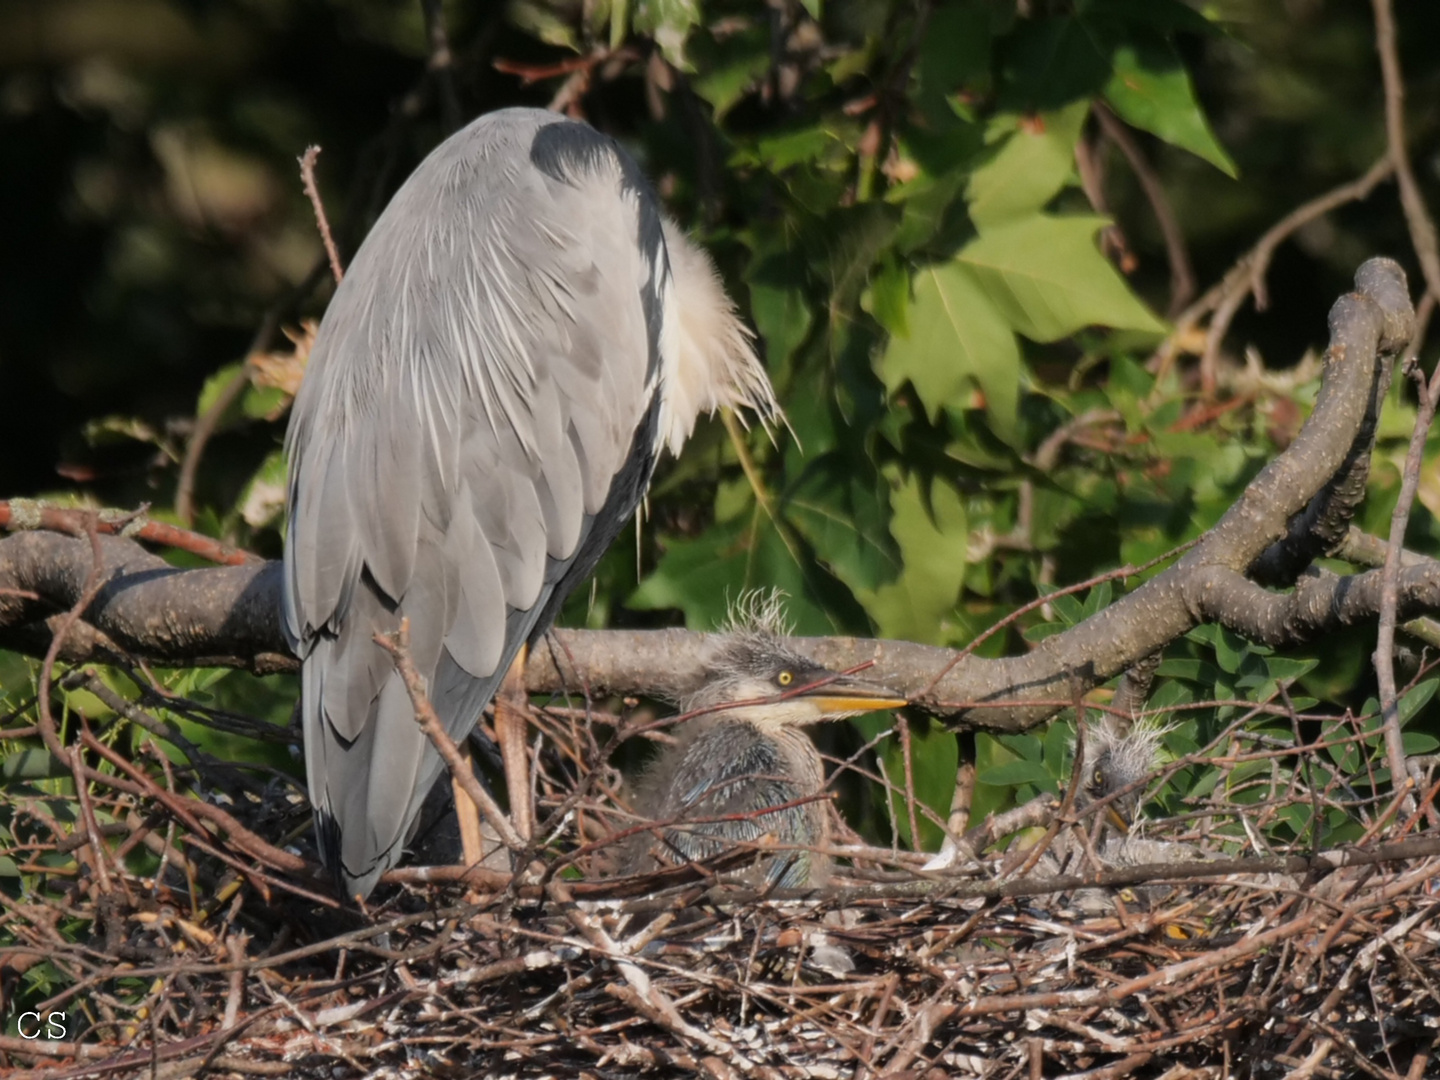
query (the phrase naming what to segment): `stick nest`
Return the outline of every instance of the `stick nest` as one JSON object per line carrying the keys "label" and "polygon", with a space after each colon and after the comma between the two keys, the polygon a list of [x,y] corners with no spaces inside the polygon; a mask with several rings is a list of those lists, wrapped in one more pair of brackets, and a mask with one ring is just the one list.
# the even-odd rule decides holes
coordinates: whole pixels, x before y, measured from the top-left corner
{"label": "stick nest", "polygon": [[[327,880],[306,872],[308,806],[292,781],[274,775],[262,784],[210,761],[191,773],[138,753],[130,772],[85,766],[76,746],[75,766],[88,768],[89,811],[37,788],[12,802],[10,858],[22,887],[0,889],[0,964],[9,1030],[0,1043],[0,1064],[32,1077],[670,1077],[1378,1077],[1415,1079],[1440,1074],[1439,839],[1404,837],[1419,816],[1342,853],[1282,852],[1262,860],[1113,867],[1082,859],[1078,877],[1042,880],[1022,852],[991,852],[940,874],[919,869],[925,856],[850,846],[847,868],[823,889],[800,895],[762,894],[726,878],[754,852],[635,879],[605,876],[606,845],[580,841],[614,828],[614,792],[567,790],[547,772],[538,785],[540,808],[565,812],[520,873],[476,869],[465,882],[415,869],[379,891],[366,911],[336,901]],[[13,1024],[20,1007],[43,1017],[62,1012],[66,1038],[26,1040]],[[1151,825],[1152,837],[1196,843],[1199,818]]]}

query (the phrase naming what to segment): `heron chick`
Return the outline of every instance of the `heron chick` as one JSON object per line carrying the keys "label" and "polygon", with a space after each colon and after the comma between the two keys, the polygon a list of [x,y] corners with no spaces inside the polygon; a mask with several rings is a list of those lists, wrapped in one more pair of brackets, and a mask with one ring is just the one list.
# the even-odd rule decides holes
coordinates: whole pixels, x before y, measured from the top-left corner
{"label": "heron chick", "polygon": [[673,862],[710,858],[737,844],[755,843],[766,837],[783,850],[764,862],[757,879],[781,889],[822,884],[828,875],[829,817],[826,801],[818,798],[826,783],[820,754],[803,727],[904,705],[906,700],[884,685],[831,672],[786,645],[774,625],[761,622],[737,626],[717,636],[707,659],[708,679],[679,703],[684,713],[700,713],[683,724],[676,744],[666,749],[649,768],[638,785],[637,809],[645,818],[661,823],[661,845],[650,832],[636,837],[627,860],[632,873],[656,868],[656,851]]}
{"label": "heron chick", "polygon": [[1126,723],[1109,714],[1097,723],[1087,725],[1080,771],[1080,787],[1076,793],[1075,804],[1078,811],[1113,796],[1104,811],[1106,821],[1123,835],[1128,833],[1137,817],[1145,786],[1141,782],[1154,773],[1159,761],[1163,737],[1168,729],[1161,725],[1144,722]]}
{"label": "heron chick", "polygon": [[[1167,726],[1143,719],[1131,723],[1108,715],[1097,723],[1087,724],[1080,768],[1080,784],[1073,803],[1078,814],[1113,795],[1093,833],[1093,850],[1102,867],[1115,868],[1153,863],[1191,862],[1204,856],[1188,844],[1150,839],[1133,832],[1147,780],[1157,771]],[[1086,868],[1084,845],[1069,829],[1060,833],[1041,861],[1041,873],[1047,875],[1076,872]],[[1081,888],[1074,896],[1077,907],[1094,915],[1108,911],[1112,904],[1108,890]],[[1149,907],[1170,891],[1167,887],[1138,885],[1120,892],[1126,899]]]}

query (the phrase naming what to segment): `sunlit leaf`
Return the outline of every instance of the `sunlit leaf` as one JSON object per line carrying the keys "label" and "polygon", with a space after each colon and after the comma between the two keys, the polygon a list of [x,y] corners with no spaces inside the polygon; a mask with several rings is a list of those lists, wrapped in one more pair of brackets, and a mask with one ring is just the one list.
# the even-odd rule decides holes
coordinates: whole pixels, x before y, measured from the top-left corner
{"label": "sunlit leaf", "polygon": [[888,259],[881,262],[870,283],[870,287],[862,296],[861,303],[891,335],[909,336],[909,321],[908,317],[910,282],[909,275],[898,261]]}
{"label": "sunlit leaf", "polygon": [[980,290],[1010,327],[1036,341],[1051,342],[1092,324],[1162,333],[1165,326],[1141,303],[1111,264],[1100,254],[1094,238],[1105,220],[1090,216],[1061,217],[1039,214],[1001,224],[983,233],[959,252],[957,260],[972,271]]}
{"label": "sunlit leaf", "polygon": [[908,311],[909,335],[893,335],[878,365],[878,373],[890,393],[911,382],[930,416],[937,416],[945,406],[967,406],[973,389],[983,391],[983,405],[998,436],[1014,439],[1021,367],[1020,353],[1012,331],[970,267],[955,262],[921,268],[914,277],[914,295]]}
{"label": "sunlit leaf", "polygon": [[1054,779],[1040,762],[1028,760],[1017,760],[985,770],[976,777],[980,783],[995,786],[1018,786],[1022,784],[1031,784],[1044,789],[1054,789]]}
{"label": "sunlit leaf", "polygon": [[782,508],[787,519],[814,549],[816,555],[827,568],[852,589],[873,589],[895,578],[900,570],[900,553],[887,527],[889,510],[882,481],[873,471],[859,468],[853,458],[835,452],[813,461],[795,489],[787,494]]}
{"label": "sunlit leaf", "polygon": [[636,609],[678,609],[684,613],[688,628],[706,630],[722,625],[735,599],[747,589],[778,588],[787,594],[786,611],[800,633],[823,634],[836,630],[831,619],[809,599],[805,569],[797,560],[796,553],[761,509],[756,509],[729,522],[715,525],[698,537],[666,541],[665,551],[654,571],[644,578],[626,603]]}
{"label": "sunlit leaf", "polygon": [[904,569],[896,581],[875,590],[856,589],[856,594],[878,627],[880,636],[923,642],[944,640],[944,623],[953,611],[964,577],[966,561],[967,517],[959,494],[947,484],[938,481],[930,487],[928,504],[917,477],[912,476],[892,491],[890,531],[901,551]]}
{"label": "sunlit leaf", "polygon": [[891,810],[901,841],[916,850],[938,850],[943,831],[920,808],[926,807],[943,822],[947,818],[954,790],[958,757],[958,745],[955,735],[939,725],[932,725],[928,731],[911,733],[909,775],[917,805],[916,818],[920,834],[918,842],[911,835],[909,807],[905,796],[906,766],[904,749],[898,735],[887,740],[882,746],[880,755],[885,775],[892,786],[890,794]]}
{"label": "sunlit leaf", "polygon": [[1236,165],[1216,139],[1195,96],[1190,77],[1173,48],[1163,41],[1155,40],[1137,44],[1127,44],[1117,48],[1113,56],[1113,74],[1105,88],[1106,100],[1124,120],[1204,159],[1232,178],[1239,174]]}
{"label": "sunlit leaf", "polygon": [[1017,217],[1024,217],[1043,209],[1075,176],[1074,150],[1090,106],[1087,101],[1080,101],[1062,110],[1023,118],[1008,114],[993,120],[989,137],[1001,146],[991,159],[972,173],[966,193],[970,217],[981,231]]}
{"label": "sunlit leaf", "polygon": [[690,84],[696,94],[712,106],[718,121],[751,90],[769,67],[770,60],[769,37],[763,25],[754,25],[716,42],[704,32],[693,36],[686,50],[697,72]]}
{"label": "sunlit leaf", "polygon": [[[245,379],[242,363],[236,362],[222,367],[205,380],[196,404],[196,416],[203,416],[214,406],[237,379]],[[238,414],[238,398],[227,408],[227,415]]]}
{"label": "sunlit leaf", "polygon": [[634,30],[652,37],[669,63],[683,71],[693,70],[686,56],[685,45],[692,29],[701,19],[699,0],[626,0],[633,8],[631,23]]}

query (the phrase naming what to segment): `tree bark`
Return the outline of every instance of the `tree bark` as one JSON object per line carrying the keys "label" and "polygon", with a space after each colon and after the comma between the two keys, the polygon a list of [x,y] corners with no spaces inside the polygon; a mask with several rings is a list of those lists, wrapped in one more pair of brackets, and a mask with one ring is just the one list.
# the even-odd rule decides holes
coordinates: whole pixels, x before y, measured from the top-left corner
{"label": "tree bark", "polygon": [[[871,663],[867,676],[887,683],[954,726],[1015,730],[1036,724],[1073,701],[1076,694],[1114,677],[1204,621],[1215,621],[1268,646],[1298,643],[1376,615],[1381,604],[1378,572],[1342,577],[1310,567],[1343,539],[1364,490],[1377,421],[1395,355],[1411,337],[1414,316],[1402,270],[1389,259],[1371,259],[1356,274],[1357,291],[1340,298],[1332,309],[1323,383],[1314,411],[1293,443],[1255,478],[1227,514],[1177,561],[1084,623],[1045,640],[1025,656],[992,659],[912,643],[852,638],[796,639],[795,646],[835,670]],[[99,536],[105,584],[59,655],[68,662],[140,659],[167,666],[229,665],[262,672],[296,669],[280,628],[281,565],[272,563],[178,570],[127,538]],[[531,651],[525,678],[530,692],[680,695],[704,677],[711,636],[681,631],[555,631]],[[93,562],[90,539],[32,530],[0,540],[0,646],[40,656],[50,643],[50,620],[79,601]],[[1408,615],[1440,607],[1440,563],[1423,559],[1408,566],[1400,578],[1400,609]],[[1265,585],[1294,583],[1293,592],[1271,592]]]}

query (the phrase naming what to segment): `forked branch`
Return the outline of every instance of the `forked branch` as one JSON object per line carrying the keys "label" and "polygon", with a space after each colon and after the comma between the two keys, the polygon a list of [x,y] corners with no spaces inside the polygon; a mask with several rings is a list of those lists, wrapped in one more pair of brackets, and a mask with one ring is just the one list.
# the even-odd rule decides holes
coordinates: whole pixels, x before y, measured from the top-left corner
{"label": "forked branch", "polygon": [[[1391,358],[1410,340],[1414,317],[1403,274],[1394,262],[1374,258],[1357,273],[1357,291],[1340,298],[1332,309],[1324,380],[1313,414],[1293,443],[1253,480],[1229,512],[1172,565],[1084,623],[1046,640],[1025,656],[993,659],[910,643],[848,638],[800,639],[797,645],[836,671],[873,661],[872,674],[957,726],[1021,730],[1070,705],[1076,688],[1089,689],[1125,671],[1204,621],[1214,621],[1272,645],[1296,644],[1350,623],[1375,618],[1380,609],[1379,575],[1369,572],[1341,578],[1310,570],[1314,560],[1341,545],[1365,485],[1378,414],[1390,378]],[[195,570],[177,570],[128,539],[99,536],[105,584],[59,655],[69,661],[128,657],[168,665],[227,664],[265,671],[293,668],[280,627],[280,565],[276,563]],[[702,678],[703,635],[677,631],[557,631],[554,643],[532,649],[526,671],[527,689],[538,694],[589,689],[592,694],[680,692]],[[0,645],[42,656],[51,639],[46,622],[77,602],[93,562],[89,542],[62,535],[33,531],[0,540]],[[1440,564],[1425,559],[1407,566],[1398,579],[1398,610],[1410,615],[1440,607]],[[1266,586],[1294,584],[1294,592],[1276,593]]]}

